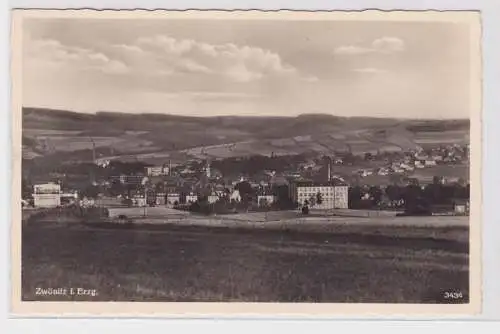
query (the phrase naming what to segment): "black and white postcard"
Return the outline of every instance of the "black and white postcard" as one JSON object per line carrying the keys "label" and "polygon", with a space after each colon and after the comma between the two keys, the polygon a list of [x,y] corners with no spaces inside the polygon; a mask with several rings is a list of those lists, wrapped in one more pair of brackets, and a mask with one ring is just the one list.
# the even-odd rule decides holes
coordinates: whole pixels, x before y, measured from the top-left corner
{"label": "black and white postcard", "polygon": [[87,10],[13,10],[12,15],[12,131],[13,137],[12,304],[14,313],[25,315],[199,316],[272,315],[318,316],[349,315],[424,315],[477,314],[481,304],[481,25],[479,12],[455,11],[331,11]]}

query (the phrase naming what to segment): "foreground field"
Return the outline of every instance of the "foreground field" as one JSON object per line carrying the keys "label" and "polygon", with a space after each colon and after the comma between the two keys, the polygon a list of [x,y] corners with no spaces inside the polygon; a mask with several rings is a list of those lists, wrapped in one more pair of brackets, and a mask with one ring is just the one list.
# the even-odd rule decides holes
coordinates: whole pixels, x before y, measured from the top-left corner
{"label": "foreground field", "polygon": [[[458,226],[449,226],[430,228],[406,227],[340,226],[323,234],[312,231],[257,229],[242,229],[222,227],[186,226],[171,224],[143,226],[132,229],[95,225],[74,225],[66,226],[44,223],[23,226],[22,272],[23,300],[169,301],[246,301],[269,302],[361,302],[440,303],[451,302],[443,297],[445,292],[461,292],[465,298],[454,302],[468,302],[468,228]],[[98,296],[36,296],[36,288],[94,288]]]}

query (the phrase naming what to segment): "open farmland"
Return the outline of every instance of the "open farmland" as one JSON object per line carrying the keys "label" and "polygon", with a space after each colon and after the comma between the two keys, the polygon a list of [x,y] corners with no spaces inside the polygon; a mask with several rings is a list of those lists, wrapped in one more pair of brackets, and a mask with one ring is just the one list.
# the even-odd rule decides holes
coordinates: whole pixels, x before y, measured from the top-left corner
{"label": "open farmland", "polygon": [[469,130],[449,130],[451,131],[437,132],[418,132],[414,140],[417,144],[421,145],[438,144],[465,144],[469,143]]}
{"label": "open farmland", "polygon": [[450,177],[461,178],[465,180],[469,180],[469,166],[464,164],[462,165],[440,165],[421,169],[417,169],[413,172],[412,177],[419,179],[428,180],[432,181],[433,176],[443,176]]}
{"label": "open farmland", "polygon": [[419,145],[468,142],[469,124],[468,120],[448,121],[422,121],[367,118],[349,118],[326,115],[303,115],[296,117],[188,117],[168,115],[135,115],[112,112],[101,112],[94,114],[82,114],[65,111],[25,108],[23,112],[23,150],[27,159],[39,156],[50,156],[59,152],[74,153],[76,157],[93,148],[90,138],[94,140],[100,158],[121,159],[137,158],[146,161],[156,161],[165,157],[182,160],[187,157],[211,158],[222,158],[252,155],[291,155],[312,152],[324,154],[351,150],[352,153],[361,155],[367,152],[392,152],[413,149]]}
{"label": "open farmland", "polygon": [[[442,294],[446,291],[460,291],[465,297],[455,302],[468,302],[468,228],[459,226],[410,228],[403,226],[358,227],[344,224],[326,232],[270,229],[263,228],[243,229],[230,229],[222,227],[186,226],[167,224],[163,226],[138,228],[106,228],[91,224],[86,226],[72,224],[64,226],[47,223],[36,223],[23,226],[22,255],[22,278],[23,300],[57,300],[144,301],[235,301],[258,302],[384,302],[407,303],[447,303]],[[35,296],[34,292],[37,287],[55,287],[78,286],[97,290],[97,297],[47,296]]]}

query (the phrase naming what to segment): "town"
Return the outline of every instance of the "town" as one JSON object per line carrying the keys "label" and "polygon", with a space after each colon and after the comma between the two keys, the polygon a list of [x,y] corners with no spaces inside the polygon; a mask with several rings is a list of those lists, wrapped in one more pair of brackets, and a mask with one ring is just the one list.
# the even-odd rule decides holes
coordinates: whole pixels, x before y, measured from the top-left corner
{"label": "town", "polygon": [[336,210],[398,210],[407,215],[437,215],[448,214],[469,215],[469,183],[468,178],[469,146],[453,144],[404,152],[367,152],[355,155],[350,152],[337,152],[331,155],[305,154],[291,156],[275,155],[266,156],[258,155],[220,159],[193,159],[179,163],[168,160],[158,166],[139,162],[125,162],[116,160],[96,159],[91,163],[61,164],[36,183],[26,175],[23,179],[23,195],[22,204],[24,208],[49,208],[69,206],[110,208],[123,207],[168,207],[173,209],[210,214],[280,210],[299,210],[303,214],[308,214],[310,210],[327,211],[334,214]]}

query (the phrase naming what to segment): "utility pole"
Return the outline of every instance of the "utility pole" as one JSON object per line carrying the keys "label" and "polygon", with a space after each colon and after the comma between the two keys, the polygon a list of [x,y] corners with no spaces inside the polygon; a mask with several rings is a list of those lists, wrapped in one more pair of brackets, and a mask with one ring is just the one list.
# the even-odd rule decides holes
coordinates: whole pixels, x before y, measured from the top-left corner
{"label": "utility pole", "polygon": [[327,179],[328,177],[327,181],[330,182],[331,180],[331,167],[330,158],[328,161],[328,174]]}
{"label": "utility pole", "polygon": [[[95,144],[95,143],[92,137],[89,137],[90,140],[92,144],[92,163],[93,165],[96,164]],[[95,180],[94,170],[94,166],[92,166],[90,174],[91,183],[94,184]]]}
{"label": "utility pole", "polygon": [[92,144],[92,159],[93,163],[96,163],[96,156],[95,147],[96,149],[95,143],[92,137],[89,137]]}

